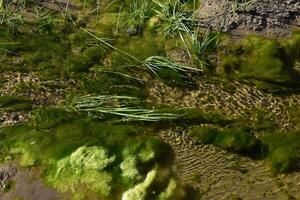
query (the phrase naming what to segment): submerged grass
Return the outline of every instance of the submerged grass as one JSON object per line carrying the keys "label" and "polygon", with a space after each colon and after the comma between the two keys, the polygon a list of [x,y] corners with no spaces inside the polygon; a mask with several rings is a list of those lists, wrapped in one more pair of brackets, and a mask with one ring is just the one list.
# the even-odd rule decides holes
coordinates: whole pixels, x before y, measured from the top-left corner
{"label": "submerged grass", "polygon": [[139,66],[148,69],[152,74],[157,75],[158,70],[159,71],[163,71],[165,69],[170,69],[176,72],[184,73],[189,72],[199,72],[202,70],[192,67],[188,67],[174,62],[169,60],[168,58],[161,56],[151,56],[147,58],[144,60],[142,60],[133,55],[114,46],[107,42],[103,39],[96,36],[96,35],[85,29],[83,29],[84,31],[101,42],[105,45],[114,50],[131,59]]}
{"label": "submerged grass", "polygon": [[99,117],[101,117],[101,114],[108,114],[120,116],[122,119],[122,121],[152,121],[170,120],[178,118],[180,115],[173,113],[169,113],[159,112],[153,109],[144,108],[137,106],[135,102],[140,100],[134,97],[124,96],[82,96],[84,97],[75,98],[71,106],[73,108],[77,111],[82,111],[87,112],[91,114],[95,114]]}
{"label": "submerged grass", "polygon": [[32,107],[32,103],[31,99],[25,97],[17,96],[0,96],[0,110],[3,110],[7,112],[10,111],[19,111],[30,110]]}

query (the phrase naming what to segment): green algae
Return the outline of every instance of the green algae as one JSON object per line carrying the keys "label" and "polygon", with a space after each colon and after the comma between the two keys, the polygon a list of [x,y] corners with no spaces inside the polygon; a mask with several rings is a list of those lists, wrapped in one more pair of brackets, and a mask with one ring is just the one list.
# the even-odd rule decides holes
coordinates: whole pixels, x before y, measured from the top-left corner
{"label": "green algae", "polygon": [[267,135],[263,138],[263,142],[268,146],[270,165],[271,164],[273,172],[276,173],[290,172],[299,169],[299,162],[300,158],[299,153],[299,143],[300,139],[299,134],[298,132],[286,133],[274,132],[276,133],[272,133],[266,134]]}
{"label": "green algae", "polygon": [[263,159],[267,158],[269,161],[271,169],[274,174],[292,172],[298,170],[300,166],[299,165],[299,135],[297,131],[293,132],[283,133],[277,130],[265,130],[262,136],[256,137],[251,133],[249,128],[245,129],[241,128],[224,128],[222,129],[203,126],[205,127],[194,127],[189,131],[189,135],[195,138],[200,142],[204,144],[213,144],[223,149],[243,154],[255,159]]}
{"label": "green algae", "polygon": [[251,153],[251,151],[256,151],[258,150],[256,149],[261,147],[257,144],[259,143],[258,141],[254,136],[249,130],[241,128],[228,128],[223,130],[219,130],[215,128],[205,127],[194,127],[189,133],[190,135],[195,137],[201,142],[205,144],[213,144],[222,148],[230,151],[241,152],[241,153],[246,152]]}
{"label": "green algae", "polygon": [[[144,176],[147,169],[162,162],[165,155],[170,153],[169,147],[160,141],[149,136],[145,137],[143,131],[135,128],[137,127],[126,125],[113,125],[94,122],[90,120],[78,117],[70,119],[60,110],[56,108],[54,109],[38,110],[38,117],[33,118],[35,126],[23,125],[18,125],[1,129],[0,135],[2,142],[8,150],[7,154],[19,159],[22,167],[42,165],[45,169],[45,178],[48,184],[62,192],[69,191],[73,193],[80,193],[80,189],[83,185],[85,189],[90,190],[101,196],[109,198],[117,188],[123,188],[122,190],[133,186],[139,178],[131,180],[132,172],[139,177]],[[129,156],[134,156],[134,163],[128,160]],[[40,124],[44,119],[48,123]],[[107,162],[103,159],[107,157]]]}
{"label": "green algae", "polygon": [[[276,89],[276,87],[280,88],[280,84],[283,85],[292,83],[296,84],[299,77],[298,72],[294,70],[295,61],[298,53],[296,49],[299,42],[298,39],[298,34],[295,33],[292,38],[279,42],[279,41],[257,37],[251,37],[235,45],[225,45],[227,54],[219,53],[222,62],[217,67],[217,72],[221,74],[240,79],[248,79],[253,80],[259,87],[264,88]],[[221,45],[220,49],[225,48]]]}
{"label": "green algae", "polygon": [[212,144],[214,141],[216,137],[219,132],[217,129],[208,127],[195,127],[190,130],[189,135],[196,138],[198,140],[205,144]]}
{"label": "green algae", "polygon": [[81,80],[81,84],[82,90],[93,94],[112,95],[126,95],[136,97],[143,99],[148,96],[148,91],[145,84],[138,80],[128,77],[128,72],[130,69],[125,72],[126,69],[122,69],[124,70],[112,71],[95,72],[96,76],[92,77],[86,76],[82,76]]}
{"label": "green algae", "polygon": [[32,103],[31,99],[25,98],[26,97],[14,96],[0,96],[0,109],[4,110],[5,111],[15,111],[30,110],[32,107]]}
{"label": "green algae", "polygon": [[30,113],[31,122],[34,126],[45,129],[53,127],[63,123],[68,122],[75,118],[76,118],[76,113],[71,113],[66,111],[65,109],[53,107],[41,107],[43,108],[38,108],[34,110]]}
{"label": "green algae", "polygon": [[68,157],[62,159],[57,162],[53,176],[50,171],[47,177],[49,183],[63,192],[70,190],[74,191],[76,187],[74,186],[77,184],[83,184],[94,191],[102,196],[107,196],[110,194],[112,177],[109,173],[102,171],[115,160],[115,157],[108,157],[106,150],[101,147],[97,146],[88,147],[82,146],[75,151]]}

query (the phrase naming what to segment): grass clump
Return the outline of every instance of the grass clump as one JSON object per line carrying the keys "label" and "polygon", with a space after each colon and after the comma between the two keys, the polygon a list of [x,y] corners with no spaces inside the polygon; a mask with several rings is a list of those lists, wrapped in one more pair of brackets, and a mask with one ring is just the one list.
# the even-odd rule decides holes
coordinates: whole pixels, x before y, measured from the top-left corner
{"label": "grass clump", "polygon": [[136,102],[140,101],[137,98],[128,96],[111,96],[101,95],[99,96],[85,96],[74,99],[72,103],[71,107],[77,111],[87,112],[91,115],[100,117],[104,115],[112,115],[120,117],[124,121],[153,121],[170,120],[175,119],[179,117],[179,115],[172,113],[167,113],[159,112],[153,109],[149,109],[140,107]]}
{"label": "grass clump", "polygon": [[153,14],[153,3],[152,1],[142,0],[133,0],[130,4],[130,10],[128,16],[127,15],[128,21],[128,26],[132,25],[137,27],[137,29],[139,33],[142,31],[147,20],[149,20]]}
{"label": "grass clump", "polygon": [[177,0],[169,0],[165,2],[154,0],[152,1],[157,5],[159,9],[156,10],[157,16],[161,21],[162,23],[162,31],[164,35],[164,37],[172,37],[179,36],[183,43],[187,51],[191,58],[191,56],[186,39],[185,38],[186,34],[188,36],[192,35],[193,30],[194,26],[193,13],[187,10],[183,3]]}

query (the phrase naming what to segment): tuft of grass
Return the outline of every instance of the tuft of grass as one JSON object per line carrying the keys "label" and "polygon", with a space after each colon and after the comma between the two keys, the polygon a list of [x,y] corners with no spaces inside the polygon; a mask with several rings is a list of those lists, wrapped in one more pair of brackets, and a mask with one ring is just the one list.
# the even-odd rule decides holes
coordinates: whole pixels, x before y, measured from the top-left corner
{"label": "tuft of grass", "polygon": [[46,12],[41,11],[41,8],[35,8],[34,11],[35,23],[33,28],[36,30],[38,31],[36,32],[42,33],[46,31],[46,32],[50,32],[52,28],[53,24],[53,16],[52,18],[51,13],[46,11]]}
{"label": "tuft of grass", "polygon": [[178,118],[180,115],[173,113],[167,113],[157,111],[157,110],[145,108],[136,105],[139,99],[135,97],[125,96],[113,96],[109,95],[95,96],[87,95],[89,96],[85,96],[79,97],[74,99],[71,104],[71,108],[77,111],[88,112],[90,115],[102,118],[105,117],[102,115],[111,115],[121,117],[121,121],[155,121],[170,120]]}
{"label": "tuft of grass", "polygon": [[166,69],[172,70],[173,71],[182,73],[191,72],[200,72],[203,71],[197,68],[185,66],[171,61],[167,58],[162,56],[151,56],[147,58],[144,60],[142,60],[133,55],[114,46],[109,43],[102,38],[97,37],[96,35],[85,29],[81,29],[108,47],[127,57],[133,61],[138,65],[147,69],[154,75],[158,75],[157,71],[162,71]]}
{"label": "tuft of grass", "polygon": [[219,40],[220,32],[219,32],[212,34],[212,33],[208,31],[200,37],[198,35],[198,30],[196,30],[191,36],[191,44],[192,52],[198,56],[202,55],[202,54],[208,50],[208,48],[217,46],[219,42]]}
{"label": "tuft of grass", "polygon": [[173,71],[186,73],[187,72],[201,72],[202,70],[192,67],[190,67],[180,64],[170,61],[168,58],[160,56],[152,56],[148,58],[145,61],[146,66],[150,69],[150,71],[154,73],[155,74],[157,74],[157,72],[164,69],[165,68],[173,70]]}
{"label": "tuft of grass", "polygon": [[159,9],[154,10],[157,14],[159,19],[162,21],[164,37],[174,37],[179,36],[183,43],[190,57],[191,57],[186,39],[185,40],[185,35],[189,36],[192,35],[193,31],[194,25],[193,13],[186,10],[182,3],[180,1],[176,0],[168,0],[164,2],[157,0],[153,0],[153,2],[157,5]]}
{"label": "tuft of grass", "polygon": [[128,21],[128,25],[134,25],[138,27],[138,32],[141,32],[146,21],[151,18],[151,17],[153,13],[153,2],[148,0],[133,0],[130,4],[130,9],[128,17],[127,15]]}
{"label": "tuft of grass", "polygon": [[1,9],[0,12],[0,25],[6,25],[8,29],[8,31],[14,34],[16,33],[25,22],[24,23],[24,18],[19,12],[15,12],[9,9]]}
{"label": "tuft of grass", "polygon": [[257,0],[233,0],[232,8],[232,12],[234,13],[246,11],[250,9],[251,7]]}

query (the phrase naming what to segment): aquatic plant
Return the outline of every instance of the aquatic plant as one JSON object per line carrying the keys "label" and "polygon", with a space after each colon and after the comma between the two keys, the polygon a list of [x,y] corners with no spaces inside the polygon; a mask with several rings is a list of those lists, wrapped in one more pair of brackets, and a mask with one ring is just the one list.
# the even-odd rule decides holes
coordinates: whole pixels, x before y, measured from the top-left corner
{"label": "aquatic plant", "polygon": [[21,14],[17,12],[13,12],[12,10],[8,9],[3,9],[1,10],[0,11],[0,25],[6,25],[8,29],[8,31],[14,34],[18,31],[21,26],[25,23],[24,20],[24,16]]}
{"label": "aquatic plant", "polygon": [[144,68],[149,70],[152,74],[157,75],[158,75],[157,71],[163,72],[167,70],[170,70],[177,73],[178,76],[185,75],[181,73],[194,72],[199,72],[203,71],[199,69],[194,67],[190,67],[180,64],[174,62],[165,57],[161,56],[151,56],[147,58],[144,60],[142,60],[131,54],[112,45],[103,39],[96,36],[96,35],[85,29],[81,29],[83,30],[90,35],[95,38],[108,47],[114,50],[130,59],[134,62],[140,67],[144,67]]}
{"label": "aquatic plant", "polygon": [[144,200],[147,194],[147,190],[150,186],[156,177],[157,172],[156,169],[154,169],[148,173],[144,181],[144,182],[141,183],[135,186],[131,189],[130,189],[124,193],[123,192],[122,199],[123,200]]}
{"label": "aquatic plant", "polygon": [[164,37],[170,37],[179,36],[183,43],[190,57],[191,57],[186,39],[185,40],[185,35],[189,35],[188,36],[192,35],[193,31],[194,25],[193,13],[186,10],[182,3],[180,1],[176,0],[168,0],[164,2],[157,0],[153,0],[153,2],[160,8],[155,10],[157,14],[159,19],[162,21],[163,25],[163,29]]}
{"label": "aquatic plant", "polygon": [[265,135],[263,139],[263,143],[268,146],[269,155],[268,155],[272,169],[273,173],[282,173],[292,171],[298,169],[299,169],[300,165],[299,166],[300,156],[300,146],[299,148],[300,137],[298,132],[293,132],[285,133],[275,132],[273,133],[269,133]]}
{"label": "aquatic plant", "polygon": [[36,126],[42,128],[51,128],[58,125],[62,124],[76,118],[76,113],[72,113],[68,112],[63,108],[53,107],[42,107],[34,110],[28,115],[30,115],[31,123]]}
{"label": "aquatic plant", "polygon": [[91,115],[96,114],[96,115],[109,114],[121,117],[123,121],[154,121],[169,120],[178,118],[179,116],[178,114],[170,113],[165,113],[157,111],[153,109],[142,108],[136,105],[131,105],[130,103],[138,101],[138,98],[127,96],[111,96],[107,95],[99,96],[93,96],[89,95],[80,97],[74,99],[70,107],[73,108],[77,111],[82,111],[90,113]]}
{"label": "aquatic plant", "polygon": [[190,135],[194,137],[201,142],[205,144],[213,144],[227,150],[232,151],[244,153],[250,153],[255,152],[253,153],[260,152],[261,148],[259,144],[259,142],[251,132],[246,128],[228,128],[223,130],[215,129],[217,128],[203,127],[194,127],[189,133]]}
{"label": "aquatic plant", "polygon": [[146,20],[150,19],[153,13],[153,2],[148,0],[132,0],[130,4],[130,10],[128,16],[127,15],[128,21],[128,26],[133,25],[137,26],[138,28],[138,32],[141,32],[146,21]]}
{"label": "aquatic plant", "polygon": [[52,27],[54,22],[50,12],[40,10],[42,9],[40,8],[35,8],[34,11],[35,23],[33,28],[38,32],[41,33],[46,31],[47,32],[51,32]]}
{"label": "aquatic plant", "polygon": [[174,195],[175,192],[177,188],[177,184],[175,180],[174,179],[170,179],[170,180],[167,187],[163,192],[159,194],[158,200],[171,200]]}
{"label": "aquatic plant", "polygon": [[124,159],[122,163],[120,164],[120,168],[122,171],[122,176],[130,179],[131,180],[140,180],[141,178],[141,176],[137,168],[137,162],[138,162],[137,158],[133,155],[127,155],[127,157],[124,157]]}
{"label": "aquatic plant", "polygon": [[194,127],[189,131],[189,135],[196,138],[196,139],[205,144],[209,144],[213,143],[217,135],[218,133],[219,135],[219,130],[215,129],[216,128],[206,127]]}
{"label": "aquatic plant", "polygon": [[299,79],[299,73],[294,69],[295,61],[294,56],[287,53],[291,50],[288,50],[289,46],[292,47],[292,45],[287,45],[285,50],[283,43],[275,40],[268,39],[264,39],[257,37],[251,37],[236,45],[226,46],[228,52],[226,54],[220,53],[221,62],[217,67],[217,72],[225,75],[239,79],[248,79],[255,83],[258,87],[272,91],[283,90],[284,88],[279,86],[283,86],[286,84],[295,84]]}
{"label": "aquatic plant", "polygon": [[199,34],[198,30],[197,30],[193,32],[190,37],[191,39],[191,47],[192,51],[191,52],[196,55],[199,56],[206,52],[209,49],[207,48],[215,47],[217,46],[219,42],[220,32],[214,33],[212,33],[208,31],[205,33],[200,37],[197,35]]}
{"label": "aquatic plant", "polygon": [[253,134],[246,129],[240,128],[231,128],[221,131],[217,136],[214,141],[214,145],[215,144],[220,147],[225,149],[234,151],[239,152],[246,152],[251,153],[251,151],[257,151],[256,148],[260,146],[258,146],[258,141]]}
{"label": "aquatic plant", "polygon": [[25,98],[27,97],[15,96],[0,96],[0,110],[11,111],[29,110],[32,108],[32,103],[31,99]]}
{"label": "aquatic plant", "polygon": [[192,67],[189,67],[182,64],[179,64],[169,60],[168,58],[160,56],[151,56],[145,60],[146,66],[155,74],[157,74],[157,72],[165,69],[166,68],[170,69],[177,72],[185,72],[183,73],[190,72],[200,72],[203,70]]}
{"label": "aquatic plant", "polygon": [[112,177],[111,175],[103,170],[115,160],[115,157],[108,157],[106,150],[102,148],[104,147],[94,146],[90,147],[82,146],[75,151],[68,157],[62,159],[58,161],[55,168],[55,172],[50,173],[47,177],[48,182],[55,186],[60,191],[64,192],[69,190],[74,191],[78,184],[83,184],[87,187],[91,189],[102,196],[107,196],[110,194]]}

